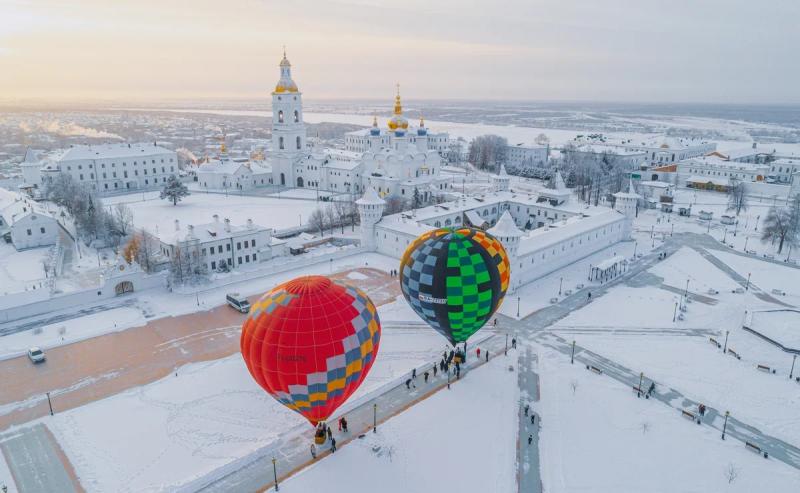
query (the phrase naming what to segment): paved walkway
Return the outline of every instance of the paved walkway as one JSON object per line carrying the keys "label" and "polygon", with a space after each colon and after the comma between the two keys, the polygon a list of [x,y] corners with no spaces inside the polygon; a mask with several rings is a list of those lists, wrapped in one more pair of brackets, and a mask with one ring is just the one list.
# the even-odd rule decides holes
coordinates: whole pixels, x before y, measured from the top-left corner
{"label": "paved walkway", "polygon": [[66,493],[83,491],[71,467],[52,434],[43,424],[38,424],[32,427],[26,428],[5,436],[0,435],[0,452],[4,455],[17,487],[20,492],[53,492]]}
{"label": "paved walkway", "polygon": [[[535,425],[531,423],[530,416],[536,413],[537,406],[534,404],[539,401],[539,376],[534,370],[537,360],[529,346],[520,354],[519,365],[520,407],[519,412],[518,461],[518,493],[539,493],[543,492],[540,469],[539,431],[540,423],[538,416],[535,420]],[[531,405],[527,416],[524,409],[525,405]],[[528,437],[532,436],[532,443],[528,443]]]}
{"label": "paved walkway", "polygon": [[[277,441],[241,460],[241,465],[223,477],[215,480],[202,480],[185,486],[181,491],[227,492],[232,491],[262,491],[274,485],[273,479],[272,458],[277,458],[277,472],[279,483],[313,462],[309,450],[313,435],[310,425],[283,437]],[[440,373],[427,384],[423,383],[422,373],[432,365],[417,368],[416,388],[406,389],[405,381],[411,373],[396,380],[396,384],[374,397],[362,403],[346,413],[350,430],[348,434],[335,431],[334,436],[337,440],[337,449],[347,445],[351,441],[366,433],[371,433],[373,428],[373,405],[377,404],[377,421],[379,433],[381,423],[439,391],[446,391],[448,378]],[[505,337],[495,336],[477,345],[483,349],[490,348],[490,358],[503,357]],[[461,380],[468,378],[469,371],[485,363],[484,352],[480,359],[475,357],[473,349],[467,348],[470,352],[466,364],[462,367]],[[317,461],[329,455],[329,443],[318,448],[318,456]],[[451,386],[460,383],[451,377]],[[339,416],[334,416],[331,420],[334,424]]]}

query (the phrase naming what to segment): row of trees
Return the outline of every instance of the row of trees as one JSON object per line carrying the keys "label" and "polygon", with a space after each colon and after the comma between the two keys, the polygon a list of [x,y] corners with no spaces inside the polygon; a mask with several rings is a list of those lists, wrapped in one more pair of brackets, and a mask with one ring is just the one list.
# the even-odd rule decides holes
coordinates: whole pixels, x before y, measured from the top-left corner
{"label": "row of trees", "polygon": [[358,211],[355,202],[351,201],[335,201],[323,208],[318,208],[313,211],[309,217],[309,224],[323,236],[326,229],[332,230],[337,226],[341,227],[341,232],[344,233],[344,227],[349,224],[353,230],[359,219]]}

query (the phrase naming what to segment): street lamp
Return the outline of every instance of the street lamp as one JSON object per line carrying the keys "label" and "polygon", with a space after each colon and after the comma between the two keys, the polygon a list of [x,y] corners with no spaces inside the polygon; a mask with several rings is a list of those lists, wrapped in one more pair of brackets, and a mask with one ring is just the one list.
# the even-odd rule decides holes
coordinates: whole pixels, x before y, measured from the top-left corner
{"label": "street lamp", "polygon": [[751,274],[752,273],[748,273],[748,276],[746,286],[746,290],[749,290],[749,285]]}
{"label": "street lamp", "polygon": [[377,427],[377,422],[376,418],[377,414],[377,405],[375,402],[373,405],[373,433],[375,433],[377,432],[376,425]]}
{"label": "street lamp", "polygon": [[505,340],[505,346],[504,355],[507,355],[508,345],[508,333],[506,333]]}
{"label": "street lamp", "polygon": [[272,459],[274,477],[275,489],[275,491],[279,491],[279,487],[277,478],[276,465],[276,459],[274,456]]}
{"label": "street lamp", "polygon": [[635,241],[634,244],[633,259],[637,258],[636,257],[636,252],[638,244],[639,243]]}
{"label": "street lamp", "polygon": [[673,318],[673,322],[677,321],[676,320],[678,304],[677,300],[675,303]]}
{"label": "street lamp", "polygon": [[520,316],[520,298],[518,295],[517,302],[518,300],[517,307],[517,312],[516,317],[519,318]]}
{"label": "street lamp", "polygon": [[637,397],[640,397],[641,392],[642,388],[643,380],[643,372],[640,372],[640,380],[639,385],[637,389]]}
{"label": "street lamp", "polygon": [[46,392],[50,413],[51,416],[55,415],[54,414],[53,410],[50,396],[50,392]]}
{"label": "street lamp", "polygon": [[797,355],[798,354],[794,354],[793,357],[793,361],[790,372],[789,379],[791,380],[793,377],[793,370],[794,368]]}
{"label": "street lamp", "polygon": [[563,279],[563,277],[560,278],[559,293],[558,291],[559,297],[562,293]]}
{"label": "street lamp", "polygon": [[727,226],[724,230],[723,242],[722,240],[723,244],[724,243],[726,242],[727,232]]}
{"label": "street lamp", "polygon": [[721,437],[723,441],[725,438],[727,423],[730,413],[731,412],[727,411],[725,413],[725,419],[723,427],[722,435]]}
{"label": "street lamp", "polygon": [[688,286],[690,281],[691,280],[687,278],[686,286],[685,290],[684,297],[688,296]]}
{"label": "street lamp", "polygon": [[745,253],[747,250],[747,245],[749,240],[749,236],[746,236],[746,238],[744,248]]}
{"label": "street lamp", "polygon": [[574,364],[574,357],[576,341],[574,339],[572,342],[571,365],[572,364]]}
{"label": "street lamp", "polygon": [[727,345],[729,333],[729,330],[726,330],[726,336],[723,351],[723,353],[726,353],[727,351]]}

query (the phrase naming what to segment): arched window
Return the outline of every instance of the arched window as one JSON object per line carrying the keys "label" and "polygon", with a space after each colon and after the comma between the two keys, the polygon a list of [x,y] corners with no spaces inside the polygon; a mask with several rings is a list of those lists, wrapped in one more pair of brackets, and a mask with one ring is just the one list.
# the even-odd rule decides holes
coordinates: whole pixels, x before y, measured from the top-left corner
{"label": "arched window", "polygon": [[284,173],[281,173],[280,175],[280,179],[281,185],[285,185],[285,177]]}
{"label": "arched window", "polygon": [[447,219],[445,222],[445,226],[450,226],[452,223],[451,219]]}
{"label": "arched window", "polygon": [[278,115],[278,122],[280,123],[284,123],[284,115],[282,110],[279,110]]}
{"label": "arched window", "polygon": [[298,136],[296,138],[296,147],[299,151],[301,148],[301,138],[302,137]]}
{"label": "arched window", "polygon": [[299,122],[299,113],[296,109],[294,112],[294,122],[297,123]]}
{"label": "arched window", "polygon": [[297,180],[297,187],[302,188],[304,187],[303,179],[302,177],[298,177]]}
{"label": "arched window", "polygon": [[441,222],[437,220],[434,225],[438,228],[441,227]]}
{"label": "arched window", "polygon": [[284,149],[284,137],[282,136],[280,137],[279,138],[279,149],[282,150]]}

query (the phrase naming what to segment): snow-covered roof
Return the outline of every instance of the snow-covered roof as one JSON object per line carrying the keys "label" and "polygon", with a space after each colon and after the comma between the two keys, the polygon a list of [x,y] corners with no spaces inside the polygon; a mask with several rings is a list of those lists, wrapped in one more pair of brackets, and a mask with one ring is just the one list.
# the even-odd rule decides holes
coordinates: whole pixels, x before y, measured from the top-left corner
{"label": "snow-covered roof", "polygon": [[603,207],[604,211],[592,216],[573,216],[564,221],[555,223],[546,228],[537,228],[520,239],[520,244],[517,255],[522,255],[549,247],[571,238],[624,219],[623,215],[611,209]]}
{"label": "snow-covered roof", "polygon": [[154,143],[117,143],[113,144],[85,145],[77,145],[69,148],[60,156],[59,161],[66,161],[92,159],[117,159],[155,156],[165,154],[175,154],[174,152],[166,148],[159,146]]}
{"label": "snow-covered roof", "polygon": [[15,222],[31,214],[35,214],[50,218],[54,218],[41,204],[32,200],[28,196],[0,188],[0,215],[7,226],[11,225]]}
{"label": "snow-covered roof", "polygon": [[229,224],[230,231],[225,231],[225,224],[223,221],[215,220],[212,222],[203,224],[180,226],[179,228],[171,231],[159,231],[158,238],[163,242],[171,245],[192,239],[197,239],[202,243],[206,242],[239,237],[245,234],[250,234],[268,230],[262,226],[254,224],[248,225],[239,225]]}
{"label": "snow-covered roof", "polygon": [[356,204],[363,205],[381,205],[386,204],[384,200],[378,196],[377,192],[370,186],[368,186],[365,191],[364,195],[356,201]]}
{"label": "snow-covered roof", "polygon": [[629,179],[629,186],[627,192],[621,191],[614,194],[614,197],[618,198],[622,198],[639,199],[640,197],[635,191],[632,179]]}
{"label": "snow-covered roof", "polygon": [[600,270],[605,270],[610,268],[617,264],[625,262],[625,257],[618,255],[611,258],[605,260],[598,263],[595,267]]}
{"label": "snow-covered roof", "polygon": [[[222,174],[231,175],[237,172],[241,168],[247,168],[243,163],[229,160],[215,160],[208,163],[204,163],[198,167],[198,174],[202,173],[215,174]],[[250,171],[248,168],[246,171]]]}
{"label": "snow-covered roof", "polygon": [[732,162],[714,155],[709,155],[698,158],[690,158],[677,163],[682,166],[692,165],[697,166],[709,166],[744,171],[762,171],[768,169],[769,166],[762,164],[733,161]]}
{"label": "snow-covered roof", "polygon": [[726,186],[730,184],[729,180],[715,177],[707,176],[701,176],[693,175],[686,179],[686,183],[700,183],[705,184],[710,182],[716,185]]}
{"label": "snow-covered roof", "polygon": [[501,216],[496,225],[488,230],[488,232],[496,237],[519,237],[525,235],[517,226],[514,220],[507,209]]}

